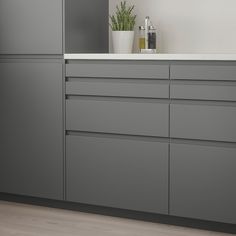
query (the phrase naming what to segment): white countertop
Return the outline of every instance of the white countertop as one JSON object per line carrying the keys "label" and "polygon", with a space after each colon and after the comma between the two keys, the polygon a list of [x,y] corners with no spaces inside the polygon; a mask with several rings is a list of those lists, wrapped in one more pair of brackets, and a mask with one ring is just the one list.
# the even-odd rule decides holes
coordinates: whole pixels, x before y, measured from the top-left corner
{"label": "white countertop", "polygon": [[89,54],[64,54],[64,59],[79,60],[190,60],[194,61],[198,60],[202,61],[206,60],[213,61],[236,61],[236,54],[119,54],[105,53],[91,54],[87,53]]}

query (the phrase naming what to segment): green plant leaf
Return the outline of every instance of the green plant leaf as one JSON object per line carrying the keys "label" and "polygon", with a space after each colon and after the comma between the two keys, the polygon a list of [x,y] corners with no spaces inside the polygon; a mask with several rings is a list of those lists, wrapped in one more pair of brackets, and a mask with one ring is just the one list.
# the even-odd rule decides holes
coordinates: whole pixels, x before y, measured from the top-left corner
{"label": "green plant leaf", "polygon": [[114,15],[110,15],[110,22],[109,24],[110,26],[113,31],[133,31],[136,21],[136,15],[133,14],[134,6],[135,5],[129,6],[127,6],[127,1],[121,1],[116,7],[116,11]]}

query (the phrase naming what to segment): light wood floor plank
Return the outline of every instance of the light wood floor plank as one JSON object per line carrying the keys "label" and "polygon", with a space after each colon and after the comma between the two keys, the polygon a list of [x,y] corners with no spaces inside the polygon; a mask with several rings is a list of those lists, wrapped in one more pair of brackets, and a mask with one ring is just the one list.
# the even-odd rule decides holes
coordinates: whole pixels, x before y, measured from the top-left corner
{"label": "light wood floor plank", "polygon": [[168,225],[162,224],[138,221],[129,219],[125,219],[116,217],[112,217],[94,214],[84,213],[73,211],[36,206],[0,201],[0,236],[228,236],[233,234],[220,233],[201,230]]}

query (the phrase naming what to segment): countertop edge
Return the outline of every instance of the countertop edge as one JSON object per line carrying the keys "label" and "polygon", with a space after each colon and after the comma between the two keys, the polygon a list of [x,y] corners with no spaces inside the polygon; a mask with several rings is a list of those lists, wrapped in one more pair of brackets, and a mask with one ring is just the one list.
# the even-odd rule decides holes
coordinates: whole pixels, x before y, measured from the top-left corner
{"label": "countertop edge", "polygon": [[80,53],[82,54],[64,54],[64,59],[67,60],[145,60],[150,60],[150,61],[154,60],[175,61],[185,61],[183,60],[190,61],[236,61],[236,54],[107,54],[88,54],[84,54]]}

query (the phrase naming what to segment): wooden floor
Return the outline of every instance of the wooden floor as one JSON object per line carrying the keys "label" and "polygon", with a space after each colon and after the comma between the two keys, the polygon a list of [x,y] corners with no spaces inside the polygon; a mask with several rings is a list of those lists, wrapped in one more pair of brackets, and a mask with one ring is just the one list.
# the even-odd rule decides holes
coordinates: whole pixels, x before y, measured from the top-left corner
{"label": "wooden floor", "polygon": [[230,235],[232,234],[219,233],[195,229],[186,228],[161,224],[125,219],[100,215],[76,212],[67,210],[54,209],[43,207],[5,202],[0,200],[0,236],[217,236]]}

